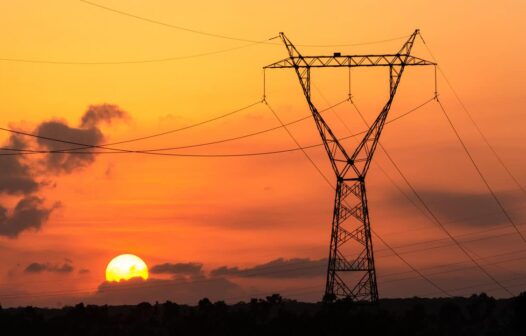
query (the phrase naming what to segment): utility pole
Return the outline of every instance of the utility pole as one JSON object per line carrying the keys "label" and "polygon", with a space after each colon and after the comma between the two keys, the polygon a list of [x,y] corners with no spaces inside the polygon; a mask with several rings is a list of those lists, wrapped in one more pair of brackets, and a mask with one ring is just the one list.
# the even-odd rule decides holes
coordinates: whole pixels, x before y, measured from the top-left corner
{"label": "utility pole", "polygon": [[[357,301],[378,302],[378,292],[365,183],[365,178],[404,70],[406,66],[424,66],[437,64],[411,55],[411,51],[419,30],[415,31],[396,54],[358,55],[343,55],[336,53],[331,56],[303,56],[283,33],[279,35],[287,49],[289,57],[264,67],[264,69],[274,69],[293,68],[297,75],[336,177],[336,186],[325,292],[324,301],[332,301],[336,299],[348,298]],[[327,67],[387,67],[389,71],[389,98],[376,119],[352,154],[346,150],[318,111],[311,99],[311,69]]]}

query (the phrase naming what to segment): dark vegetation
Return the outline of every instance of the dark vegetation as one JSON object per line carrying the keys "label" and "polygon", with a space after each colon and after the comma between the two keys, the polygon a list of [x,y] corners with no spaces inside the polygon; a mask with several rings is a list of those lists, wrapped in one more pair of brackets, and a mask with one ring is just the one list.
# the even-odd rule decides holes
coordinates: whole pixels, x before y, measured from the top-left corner
{"label": "dark vegetation", "polygon": [[384,299],[376,306],[343,301],[332,303],[305,303],[284,299],[276,294],[263,300],[259,299],[228,305],[221,301],[213,303],[204,298],[195,306],[180,305],[170,302],[152,304],[143,302],[135,306],[94,306],[81,304],[60,309],[52,309],[28,307],[0,309],[0,335],[215,335],[376,335],[478,335],[526,335],[526,291],[517,297],[510,299],[495,299],[484,294],[474,295],[469,298],[426,299],[420,298],[398,299]]}

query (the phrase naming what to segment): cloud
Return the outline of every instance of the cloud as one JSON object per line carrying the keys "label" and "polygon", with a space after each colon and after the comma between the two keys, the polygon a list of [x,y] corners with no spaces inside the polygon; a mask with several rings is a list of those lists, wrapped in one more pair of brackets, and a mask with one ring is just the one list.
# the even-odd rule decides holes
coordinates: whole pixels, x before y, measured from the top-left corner
{"label": "cloud", "polygon": [[[65,122],[57,120],[49,121],[44,122],[37,126],[35,132],[40,138],[37,139],[38,144],[48,150],[53,151],[58,151],[73,148],[82,148],[82,146],[44,139],[45,138],[51,138],[63,140],[69,142],[96,146],[101,145],[104,139],[104,135],[97,125],[102,122],[110,123],[115,119],[124,119],[128,118],[128,114],[115,105],[105,104],[100,105],[91,105],[81,119],[80,127],[70,127]],[[85,148],[82,154],[58,153],[51,153],[46,155],[45,161],[47,170],[59,173],[70,173],[75,170],[83,168],[91,164],[95,161],[95,153],[88,153],[91,148]]]}
{"label": "cloud", "polygon": [[[22,232],[26,230],[33,229],[38,230],[48,219],[50,214],[57,206],[47,207],[43,206],[43,199],[33,195],[32,194],[38,191],[41,185],[36,179],[29,166],[22,162],[22,156],[18,155],[4,155],[0,157],[0,166],[2,170],[0,177],[0,194],[15,195],[23,195],[11,213],[0,203],[0,236],[15,238]],[[24,149],[28,146],[19,135],[11,135],[6,144],[7,148]]]}
{"label": "cloud", "polygon": [[[59,202],[50,207],[45,207],[43,198],[35,195],[43,186],[55,184],[48,180],[46,183],[37,181],[36,174],[30,167],[37,167],[43,163],[45,168],[46,179],[62,173],[71,173],[77,170],[88,166],[94,162],[96,154],[90,153],[80,154],[58,153],[47,153],[41,161],[30,156],[14,155],[0,155],[0,166],[2,170],[0,174],[0,202],[3,201],[2,196],[7,195],[23,195],[11,213],[0,203],[0,235],[15,239],[22,231],[30,229],[39,229],[49,218],[52,211],[57,208]],[[61,139],[69,142],[93,145],[100,145],[104,139],[104,135],[97,125],[103,122],[110,123],[116,119],[125,119],[129,118],[128,114],[115,105],[104,104],[100,105],[91,105],[81,119],[80,128],[69,127],[64,121],[55,120],[42,122],[38,125],[33,133],[40,137]],[[45,150],[58,151],[74,147],[83,148],[79,145],[68,144],[41,138],[37,138],[36,143]],[[5,144],[6,148],[22,150],[28,148],[28,143],[19,135],[13,134]]]}
{"label": "cloud", "polygon": [[261,278],[272,278],[276,279],[297,278],[308,278],[324,276],[327,266],[327,259],[312,260],[307,258],[297,258],[287,259],[279,258],[268,262],[247,268],[243,268],[222,266],[211,271],[211,276],[228,276],[248,278],[248,277]]}
{"label": "cloud", "polygon": [[54,209],[58,207],[58,203],[53,206],[48,208],[43,205],[43,199],[35,196],[26,196],[19,201],[15,207],[12,214],[8,214],[8,210],[0,205],[0,236],[5,236],[11,238],[16,238],[23,231],[31,229],[38,230],[48,220],[49,216]]}
{"label": "cloud", "polygon": [[[21,156],[17,155],[0,155],[0,166],[2,170],[0,177],[0,193],[4,193],[13,195],[22,194],[26,194],[37,191],[39,184],[32,175],[28,166],[24,165],[20,160]],[[16,135],[12,135],[6,143],[4,147],[18,149],[25,149],[26,145],[20,137]]]}
{"label": "cloud", "polygon": [[[93,145],[100,145],[104,138],[102,132],[97,128],[81,129],[83,128],[73,128],[60,121],[49,121],[43,123],[38,126],[35,133],[41,137],[56,138],[72,142]],[[95,159],[95,154],[91,153],[81,154],[59,153],[51,153],[46,155],[45,160],[46,168],[53,172],[59,172],[70,173],[77,169],[85,167],[93,163]],[[40,138],[37,141],[39,145],[50,151],[58,151],[70,148],[83,147]],[[87,148],[84,152],[89,151]]]}
{"label": "cloud", "polygon": [[[276,293],[280,293],[287,296],[297,292],[297,281],[302,281],[307,283],[319,284],[322,289],[326,268],[326,259],[293,258],[289,259],[280,258],[248,268],[228,267],[221,267],[206,275],[203,269],[203,265],[197,262],[179,263],[167,263],[151,266],[158,271],[150,272],[151,277],[145,281],[139,277],[117,282],[101,282],[96,290],[90,294],[74,294],[61,298],[61,303],[74,304],[80,302],[100,305],[105,304],[116,305],[131,304],[135,305],[141,302],[164,302],[168,300],[181,304],[189,304],[194,305],[202,298],[209,298],[212,302],[222,300],[231,303],[255,297],[260,297]],[[84,274],[89,271],[83,268],[77,269],[72,267],[72,263],[66,261],[57,263],[43,262],[33,262],[25,267],[25,274],[41,274],[46,272],[65,275],[75,273]],[[194,277],[154,278],[155,274],[175,274],[180,275],[184,273],[199,274]],[[317,291],[309,294],[300,294],[305,298],[313,301],[318,300],[321,294]],[[35,304],[33,299],[20,301],[16,299],[9,305]],[[55,305],[54,299],[44,299],[38,305]],[[277,281],[269,287],[269,280]]]}
{"label": "cloud", "polygon": [[[452,190],[425,189],[418,191],[421,196],[431,209],[440,218],[459,225],[480,227],[500,224],[508,222],[491,194],[487,193],[469,192],[463,192]],[[501,192],[497,196],[512,218],[517,218],[522,215],[519,209],[522,204],[522,195],[514,192]],[[392,195],[390,200],[396,204],[405,201],[396,195]]]}
{"label": "cloud", "polygon": [[94,127],[102,122],[111,123],[115,119],[119,119],[124,120],[129,119],[129,115],[117,106],[118,105],[109,104],[103,104],[99,105],[90,105],[85,113],[81,119],[81,128],[90,128]]}
{"label": "cloud", "polygon": [[30,264],[25,268],[24,272],[29,273],[34,273],[32,274],[45,272],[58,273],[71,273],[74,269],[70,262],[66,262],[61,265],[57,264],[45,263],[42,263],[34,262]]}
{"label": "cloud", "polygon": [[200,263],[188,262],[190,263],[165,263],[152,266],[149,270],[153,274],[161,274],[182,275],[187,275],[191,276],[202,275],[202,264]]}
{"label": "cloud", "polygon": [[143,280],[140,278],[133,278],[129,280],[117,282],[105,282],[100,285],[95,293],[89,297],[85,298],[85,302],[100,304],[136,304],[139,302],[147,301],[152,302],[156,301],[163,302],[168,300],[183,304],[195,304],[204,297],[208,297],[211,301],[223,300],[226,298],[238,298],[243,296],[244,292],[240,286],[224,278],[204,278],[196,280],[176,279],[165,280],[161,279],[153,279]]}
{"label": "cloud", "polygon": [[81,274],[87,274],[91,271],[89,269],[83,268],[81,269],[79,269],[78,273]]}

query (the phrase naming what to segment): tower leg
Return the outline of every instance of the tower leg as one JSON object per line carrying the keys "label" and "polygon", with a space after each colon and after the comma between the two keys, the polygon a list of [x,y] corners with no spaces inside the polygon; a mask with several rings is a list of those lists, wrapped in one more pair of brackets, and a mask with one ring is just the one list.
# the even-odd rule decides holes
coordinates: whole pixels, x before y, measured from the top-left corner
{"label": "tower leg", "polygon": [[339,178],[337,183],[333,216],[326,285],[324,299],[328,301],[344,298],[350,298],[355,301],[377,302],[378,294],[368,211],[365,184],[363,179],[343,179]]}

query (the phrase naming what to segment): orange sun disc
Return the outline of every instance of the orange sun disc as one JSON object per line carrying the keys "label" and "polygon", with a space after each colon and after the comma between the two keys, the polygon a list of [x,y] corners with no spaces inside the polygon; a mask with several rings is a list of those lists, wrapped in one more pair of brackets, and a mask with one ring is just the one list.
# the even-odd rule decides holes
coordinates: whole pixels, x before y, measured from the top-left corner
{"label": "orange sun disc", "polygon": [[122,254],[112,259],[108,264],[106,268],[106,281],[110,282],[115,281],[127,280],[133,278],[139,277],[145,280],[148,279],[148,268],[145,262],[140,258],[135,255],[131,254]]}

